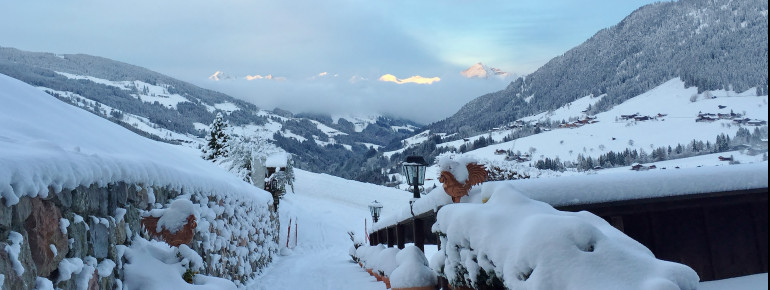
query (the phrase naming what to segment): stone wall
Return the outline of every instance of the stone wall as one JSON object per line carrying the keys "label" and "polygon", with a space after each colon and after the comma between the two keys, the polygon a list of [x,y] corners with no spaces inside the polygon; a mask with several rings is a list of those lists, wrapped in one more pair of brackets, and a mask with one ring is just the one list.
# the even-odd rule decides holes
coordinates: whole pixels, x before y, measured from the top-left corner
{"label": "stone wall", "polygon": [[[140,223],[147,210],[166,206],[185,191],[138,184],[115,183],[104,186],[92,185],[88,187],[80,186],[73,190],[50,191],[47,198],[33,197],[24,197],[15,205],[5,207],[5,200],[0,200],[0,280],[4,280],[0,289],[34,289],[36,277],[44,277],[53,282],[55,287],[70,289],[86,287],[90,289],[114,289],[122,284],[124,260],[119,245],[130,246],[134,236],[144,234]],[[270,262],[277,249],[278,230],[277,217],[266,205],[253,205],[243,198],[203,193],[194,193],[186,196],[203,210],[191,247],[204,259],[206,264],[201,274],[216,276],[232,280],[241,285],[252,278]],[[259,250],[243,258],[231,249],[242,249],[237,246],[257,245]],[[237,215],[243,215],[247,209],[252,218],[264,221],[255,225],[237,221]],[[97,265],[110,265],[110,261],[115,264],[110,273],[99,273],[97,268],[106,269]],[[24,241],[17,245],[8,238],[15,232],[21,235]],[[216,211],[209,209],[212,205],[224,207],[229,210]],[[17,259],[12,256],[14,246],[19,249]],[[237,237],[231,233],[255,233]],[[234,207],[247,205],[245,209],[230,209],[230,205]],[[216,254],[217,260],[211,260],[212,252]],[[244,268],[252,270],[247,273],[242,272]],[[19,266],[24,268],[20,276]],[[212,244],[212,239],[221,241]]]}

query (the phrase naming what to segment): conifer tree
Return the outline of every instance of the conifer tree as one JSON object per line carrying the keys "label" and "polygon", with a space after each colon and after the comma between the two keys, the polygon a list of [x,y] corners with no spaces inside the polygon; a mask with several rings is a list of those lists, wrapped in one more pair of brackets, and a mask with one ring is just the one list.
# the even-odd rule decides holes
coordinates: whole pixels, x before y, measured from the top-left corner
{"label": "conifer tree", "polygon": [[215,119],[209,129],[209,135],[206,136],[207,144],[203,151],[203,158],[207,160],[217,161],[220,158],[227,156],[227,143],[229,138],[226,132],[227,124],[223,119],[221,113],[217,113]]}

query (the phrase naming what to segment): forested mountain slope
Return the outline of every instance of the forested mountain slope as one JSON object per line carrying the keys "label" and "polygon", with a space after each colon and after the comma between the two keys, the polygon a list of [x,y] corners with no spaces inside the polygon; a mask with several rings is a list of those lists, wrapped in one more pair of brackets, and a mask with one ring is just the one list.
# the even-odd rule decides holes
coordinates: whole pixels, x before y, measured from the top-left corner
{"label": "forested mountain slope", "polygon": [[768,2],[760,0],[737,1],[729,0],[681,0],[673,2],[662,2],[641,7],[615,26],[600,31],[582,44],[553,59],[532,74],[517,79],[503,90],[478,97],[464,106],[454,116],[427,126],[433,132],[481,132],[516,120],[523,117],[551,110],[588,95],[607,95],[590,109],[589,113],[600,112],[676,77],[680,77],[687,86],[696,86],[701,90],[730,89],[738,92],[757,86],[759,94],[766,94],[768,81]]}

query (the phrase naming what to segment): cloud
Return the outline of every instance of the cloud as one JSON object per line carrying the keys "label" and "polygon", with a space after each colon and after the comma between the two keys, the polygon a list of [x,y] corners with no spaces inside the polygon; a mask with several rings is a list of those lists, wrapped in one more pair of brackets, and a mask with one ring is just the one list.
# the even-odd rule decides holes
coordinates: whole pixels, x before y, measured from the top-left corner
{"label": "cloud", "polygon": [[427,85],[395,85],[389,82],[378,81],[379,74],[343,74],[338,77],[326,77],[314,79],[304,78],[290,78],[283,82],[267,81],[248,81],[242,78],[219,82],[208,80],[205,86],[251,102],[263,109],[279,108],[296,113],[314,113],[356,115],[382,114],[389,116],[405,118],[425,124],[448,117],[469,101],[484,94],[504,89],[509,82],[495,78],[485,79],[466,79],[459,74],[460,67],[437,76],[442,81]]}
{"label": "cloud", "polygon": [[439,77],[432,77],[428,78],[417,75],[404,79],[399,79],[395,76],[391,74],[385,74],[380,77],[378,81],[387,82],[393,82],[399,84],[411,83],[422,84],[432,84],[441,80]]}
{"label": "cloud", "polygon": [[244,77],[248,81],[265,79],[268,80],[285,81],[286,79],[286,77],[275,77],[271,74],[264,76],[258,74],[256,75],[248,75]]}

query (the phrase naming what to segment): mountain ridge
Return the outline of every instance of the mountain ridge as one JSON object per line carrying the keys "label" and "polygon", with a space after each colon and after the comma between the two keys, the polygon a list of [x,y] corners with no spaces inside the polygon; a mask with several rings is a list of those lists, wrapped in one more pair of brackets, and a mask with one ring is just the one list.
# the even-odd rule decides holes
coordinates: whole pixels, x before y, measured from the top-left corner
{"label": "mountain ridge", "polygon": [[757,86],[759,93],[767,93],[767,2],[754,0],[738,2],[727,1],[683,0],[675,2],[663,2],[646,5],[633,12],[618,24],[600,31],[583,43],[548,62],[533,73],[511,82],[506,89],[480,96],[469,102],[449,118],[430,124],[426,128],[436,132],[457,133],[463,126],[478,133],[516,120],[522,117],[554,109],[584,96],[607,94],[604,98],[591,109],[594,113],[603,111],[633,96],[648,90],[674,77],[681,77],[688,86],[695,86],[702,90],[722,89],[731,86],[738,92]]}

